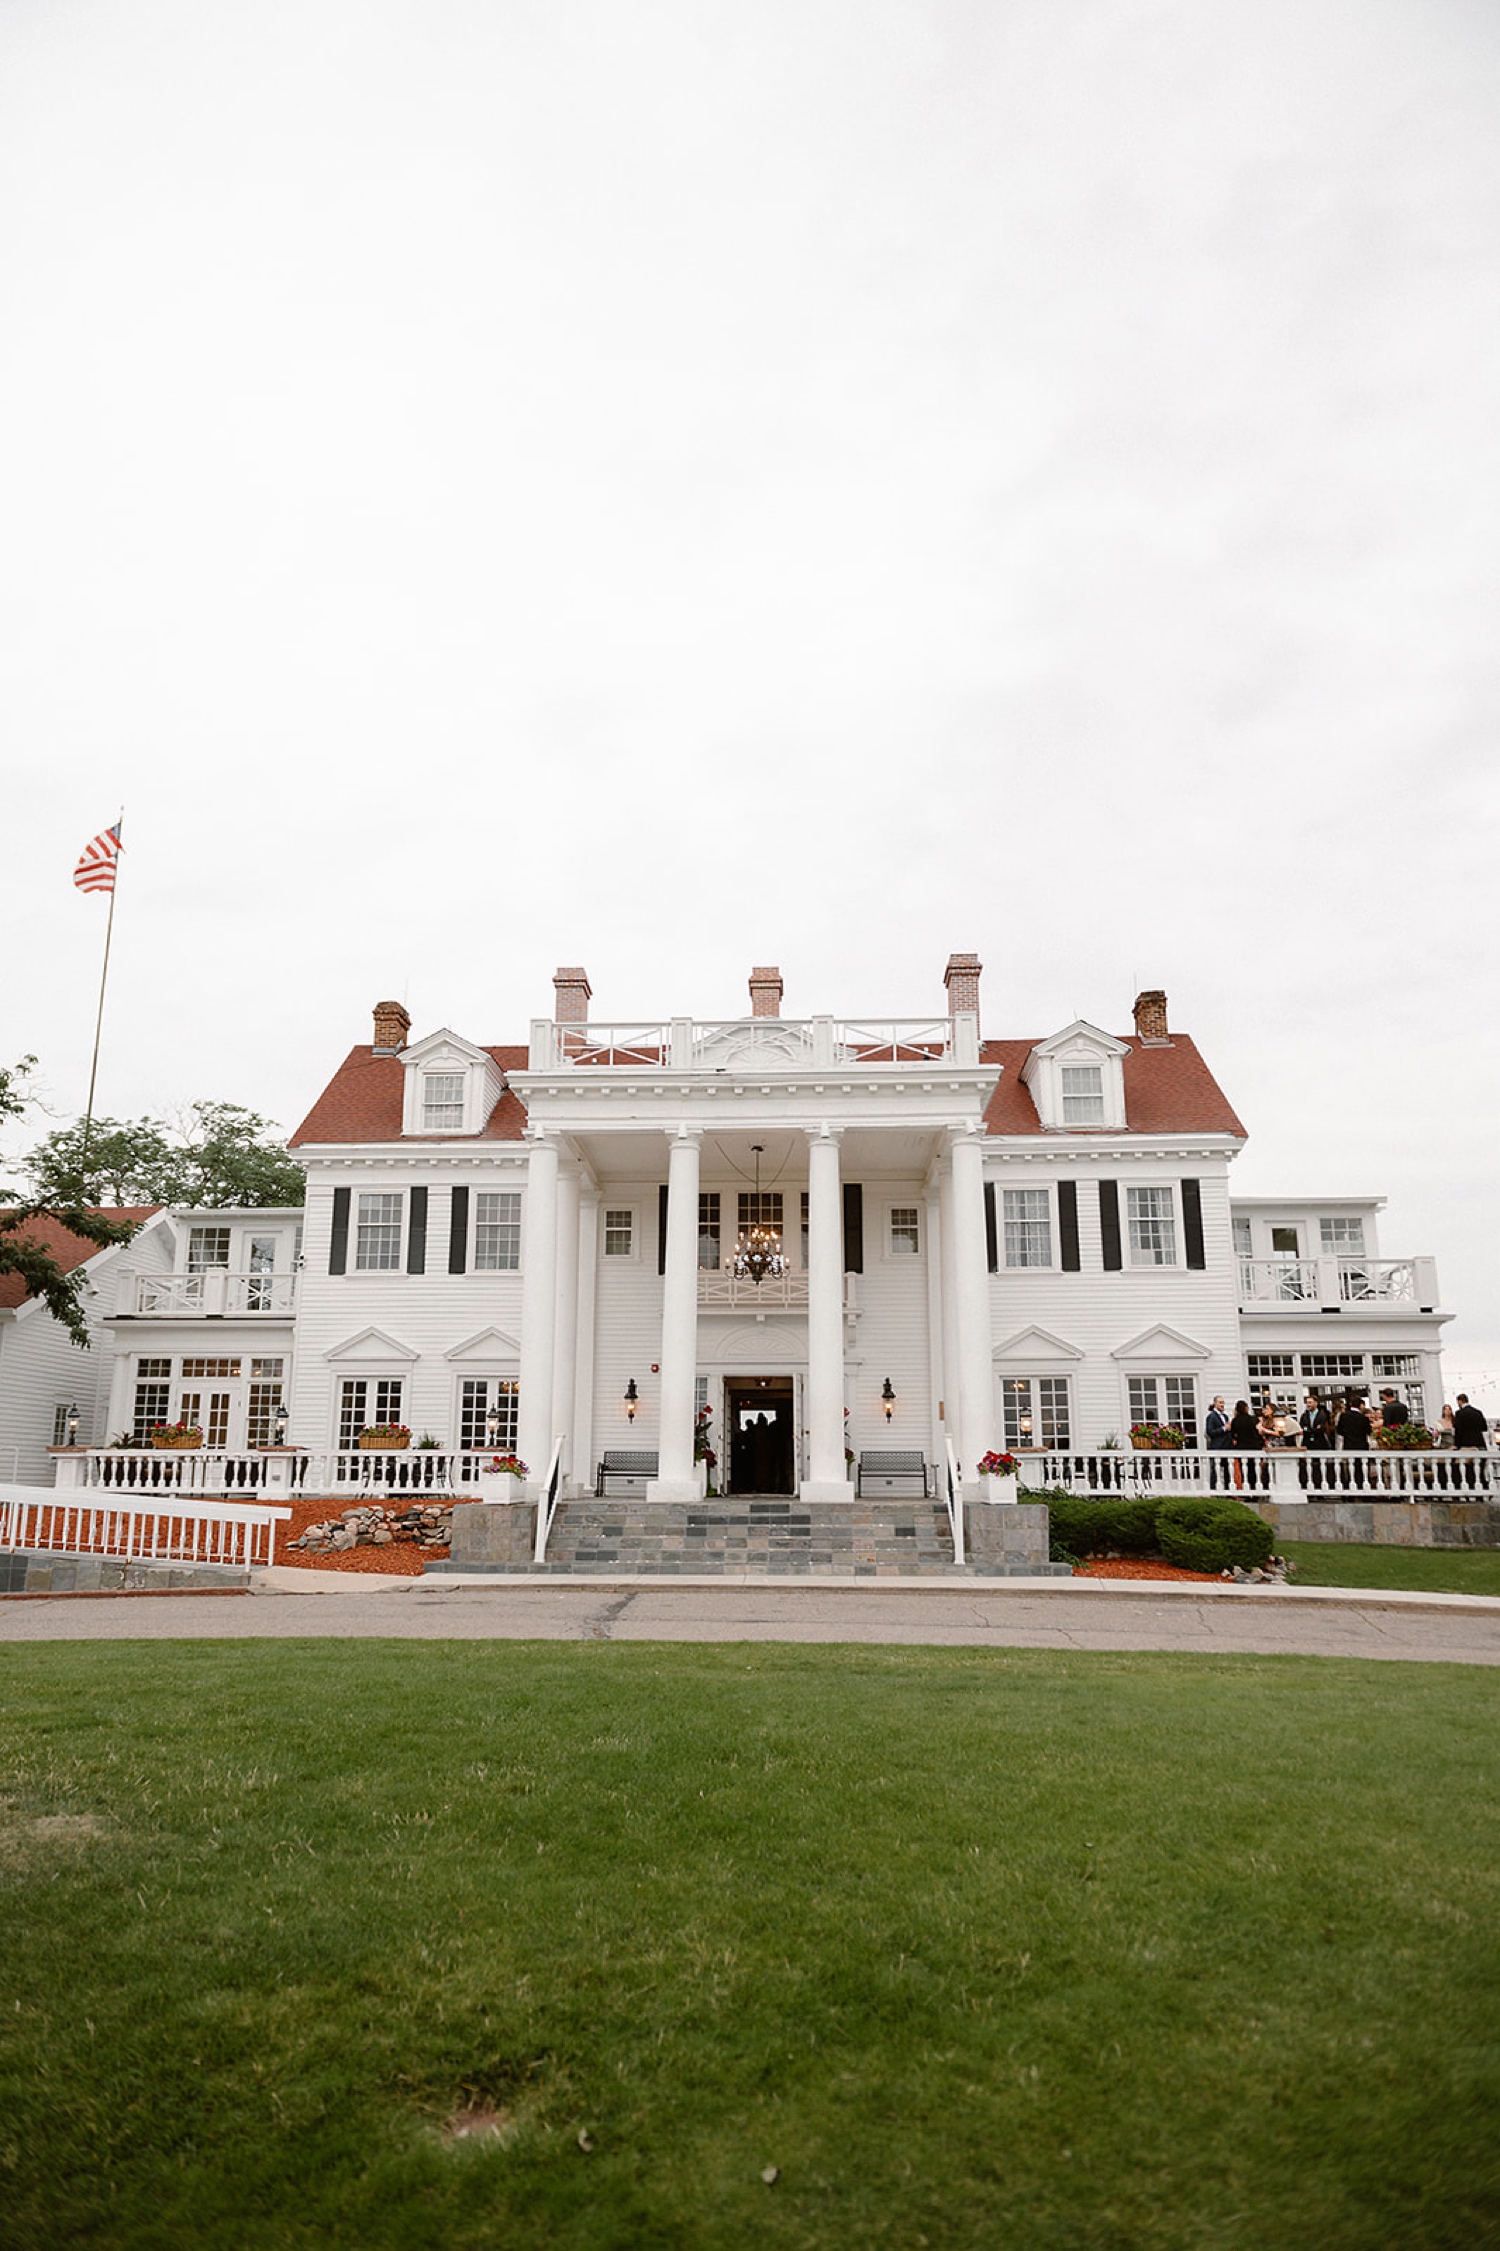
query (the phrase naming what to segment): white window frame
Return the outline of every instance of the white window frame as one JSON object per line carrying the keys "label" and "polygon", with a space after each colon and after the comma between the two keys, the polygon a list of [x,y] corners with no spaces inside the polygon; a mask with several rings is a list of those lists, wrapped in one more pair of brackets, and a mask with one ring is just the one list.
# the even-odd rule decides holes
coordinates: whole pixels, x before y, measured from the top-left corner
{"label": "white window frame", "polygon": [[[357,1450],[359,1430],[386,1422],[406,1423],[407,1372],[391,1373],[375,1370],[339,1377],[333,1403],[335,1450],[342,1452]],[[358,1412],[363,1418],[349,1436],[345,1436],[346,1420],[344,1408],[346,1390],[355,1385],[365,1385],[365,1398]],[[396,1394],[394,1406],[388,1395],[393,1389]]]}
{"label": "white window frame", "polygon": [[[1181,1266],[1177,1184],[1168,1182],[1134,1182],[1126,1186],[1126,1245],[1128,1266],[1137,1269],[1162,1270]],[[1138,1196],[1166,1198],[1165,1208],[1152,1212],[1140,1212],[1131,1207]],[[1164,1224],[1166,1232],[1163,1242],[1153,1247],[1145,1238],[1145,1230]],[[1154,1248],[1164,1248],[1170,1255],[1154,1256]]]}
{"label": "white window frame", "polygon": [[[188,1232],[187,1263],[186,1272],[197,1275],[213,1271],[226,1271],[230,1268],[233,1248],[233,1231],[227,1224],[215,1223],[192,1224]],[[222,1244],[223,1255],[205,1259],[201,1254],[208,1238],[213,1238],[215,1250]]]}
{"label": "white window frame", "polygon": [[[1060,1062],[1058,1069],[1060,1120],[1065,1127],[1102,1129],[1108,1122],[1108,1099],[1103,1062]],[[1086,1076],[1094,1083],[1087,1089],[1069,1083],[1070,1079],[1077,1080]],[[1088,1105],[1089,1115],[1078,1115],[1077,1110],[1080,1105]]]}
{"label": "white window frame", "polygon": [[[524,1210],[523,1191],[518,1188],[476,1189],[471,1199],[470,1240],[470,1268],[472,1272],[520,1274],[524,1244]],[[515,1226],[515,1255],[513,1263],[502,1263],[480,1255],[480,1231],[482,1226],[507,1227]],[[514,1219],[482,1219],[482,1207],[488,1198],[512,1198],[516,1206]]]}
{"label": "white window frame", "polygon": [[[516,1373],[501,1370],[486,1374],[463,1373],[455,1382],[453,1422],[454,1450],[462,1452],[511,1452],[516,1450],[519,1425],[519,1385]],[[483,1426],[492,1407],[501,1407],[504,1412],[504,1425],[492,1450]],[[467,1402],[470,1436],[465,1435],[466,1406],[465,1391],[470,1386],[483,1387],[484,1404],[476,1425],[474,1418],[476,1402]]]}
{"label": "white window frame", "polygon": [[[1042,1271],[1055,1269],[1055,1263],[1052,1191],[1048,1186],[1002,1187],[1000,1193],[1000,1260],[1003,1269]],[[1044,1230],[1046,1256],[1042,1258],[1012,1257],[1011,1227],[1032,1229],[1039,1226]],[[1042,1206],[1040,1217],[1036,1213],[1012,1215],[1009,1208],[1011,1198],[1040,1198]]]}
{"label": "white window frame", "polygon": [[[920,1258],[922,1250],[922,1208],[919,1200],[890,1203],[886,1208],[885,1248],[887,1257],[894,1262],[904,1262],[913,1258]],[[898,1243],[898,1237],[907,1238]],[[901,1222],[898,1228],[898,1214]]]}
{"label": "white window frame", "polygon": [[[402,1271],[406,1213],[406,1196],[404,1190],[355,1190],[350,1228],[353,1235],[352,1271],[391,1273]],[[385,1233],[394,1226],[394,1258],[367,1258],[364,1254],[367,1248],[374,1248],[373,1241],[367,1243],[366,1231]],[[366,1220],[363,1216],[363,1206],[378,1202],[396,1205],[394,1222],[388,1214]]]}
{"label": "white window frame", "polygon": [[[601,1256],[612,1263],[637,1263],[640,1255],[640,1232],[636,1207],[615,1204],[601,1207],[600,1224]],[[618,1236],[623,1232],[625,1238],[623,1247],[611,1246],[611,1234]]]}
{"label": "white window frame", "polygon": [[[431,1068],[423,1067],[420,1072],[420,1131],[425,1134],[463,1134],[466,1122],[470,1075],[466,1070],[444,1067]],[[440,1101],[434,1090],[440,1087],[446,1090]]]}
{"label": "white window frame", "polygon": [[[1042,1373],[1001,1376],[1002,1421],[1007,1449],[1022,1447],[1051,1451],[1067,1451],[1072,1447],[1073,1407],[1070,1378],[1066,1374]],[[1030,1419],[1030,1434],[1022,1434],[1022,1419]],[[1058,1392],[1061,1396],[1060,1431],[1058,1427]]]}
{"label": "white window frame", "polygon": [[[1126,1378],[1127,1426],[1139,1421],[1181,1426],[1185,1433],[1190,1450],[1201,1444],[1202,1420],[1198,1400],[1198,1378],[1192,1374],[1167,1370],[1153,1373],[1132,1373]],[[1137,1387],[1151,1386],[1150,1404],[1145,1404],[1131,1395]],[[1185,1408],[1181,1395],[1185,1389],[1187,1402]]]}

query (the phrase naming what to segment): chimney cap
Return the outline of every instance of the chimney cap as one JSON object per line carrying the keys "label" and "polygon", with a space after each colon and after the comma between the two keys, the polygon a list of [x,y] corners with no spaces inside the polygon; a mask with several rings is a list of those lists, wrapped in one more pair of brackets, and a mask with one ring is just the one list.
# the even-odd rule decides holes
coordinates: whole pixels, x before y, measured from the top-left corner
{"label": "chimney cap", "polygon": [[976,976],[982,972],[982,963],[977,953],[955,952],[950,955],[944,974],[945,986],[951,984],[955,976],[969,975]]}
{"label": "chimney cap", "polygon": [[756,1017],[779,1015],[780,1003],[784,988],[780,968],[774,965],[752,966],[749,979],[749,991],[752,1004],[752,1014]]}

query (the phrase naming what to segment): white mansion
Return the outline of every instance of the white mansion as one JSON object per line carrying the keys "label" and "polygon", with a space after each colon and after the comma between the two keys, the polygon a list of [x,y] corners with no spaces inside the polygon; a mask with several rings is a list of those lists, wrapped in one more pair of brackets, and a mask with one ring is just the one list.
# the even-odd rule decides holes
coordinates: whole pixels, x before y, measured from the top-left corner
{"label": "white mansion", "polygon": [[556,1462],[562,1493],[591,1491],[604,1452],[632,1448],[655,1458],[651,1495],[686,1500],[703,1491],[702,1412],[719,1488],[836,1500],[853,1493],[846,1453],[903,1447],[941,1466],[951,1445],[966,1488],[988,1449],[1095,1452],[1142,1422],[1178,1423],[1194,1444],[1209,1400],[1397,1387],[1415,1414],[1435,1421],[1441,1402],[1437,1281],[1432,1259],[1380,1255],[1377,1198],[1234,1201],[1228,1177],[1245,1132],[1191,1040],[1169,1028],[1164,994],[1142,993],[1123,1037],[1079,1021],[1042,1038],[982,1038],[977,956],[954,954],[946,967],[947,1011],[930,1021],[781,1017],[778,971],[752,971],[750,1015],[725,1021],[594,1022],[583,970],[558,970],[553,1016],[532,1021],[526,1047],[486,1047],[445,1029],[415,1040],[399,1003],[376,1007],[373,1043],[353,1047],[291,1140],[308,1173],[305,1212],[164,1212],[93,1266],[102,1352],[80,1355],[39,1305],[1,1314],[60,1361],[27,1381],[22,1476],[41,1476],[78,1400],[81,1446],[182,1416],[205,1431],[200,1483],[256,1483],[255,1452],[280,1436],[306,1451],[307,1491],[357,1479],[361,1429],[393,1421],[435,1441],[453,1484],[475,1492],[480,1459],[515,1446],[538,1486]]}
{"label": "white mansion", "polygon": [[946,966],[947,1011],[931,1021],[782,1017],[779,972],[752,971],[750,1015],[725,1021],[594,1022],[583,970],[558,970],[553,1015],[533,1021],[526,1047],[484,1047],[445,1028],[414,1041],[399,1003],[376,1007],[373,1043],[353,1048],[291,1140],[309,1175],[305,1215],[292,1214],[176,1215],[169,1275],[124,1274],[114,1320],[113,1429],[185,1407],[219,1448],[263,1444],[283,1404],[288,1439],[319,1455],[346,1455],[368,1423],[402,1422],[452,1456],[517,1447],[537,1485],[556,1458],[563,1492],[590,1491],[603,1452],[632,1447],[657,1456],[651,1496],[689,1500],[704,1489],[697,1429],[706,1408],[720,1487],[837,1500],[853,1492],[845,1453],[901,1445],[940,1463],[951,1440],[966,1486],[989,1448],[1095,1449],[1141,1422],[1178,1422],[1195,1443],[1209,1399],[1396,1386],[1418,1415],[1440,1408],[1439,1311],[1433,1261],[1379,1256],[1376,1198],[1234,1203],[1228,1177],[1245,1132],[1191,1040],[1169,1028],[1164,994],[1142,993],[1124,1037],[1079,1021],[1042,1038],[982,1038],[977,956],[955,954]]}

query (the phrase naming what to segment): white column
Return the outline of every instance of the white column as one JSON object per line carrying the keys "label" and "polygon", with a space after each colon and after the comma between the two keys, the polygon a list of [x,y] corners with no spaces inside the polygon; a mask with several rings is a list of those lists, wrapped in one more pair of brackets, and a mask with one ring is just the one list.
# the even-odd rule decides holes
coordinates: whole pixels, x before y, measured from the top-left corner
{"label": "white column", "polygon": [[930,1400],[929,1449],[931,1459],[938,1465],[940,1490],[944,1467],[944,1423],[939,1408],[945,1406],[947,1391],[945,1368],[945,1248],[943,1218],[943,1196],[938,1181],[930,1172],[924,1187],[924,1207],[927,1274],[928,1356]]}
{"label": "white column", "polygon": [[526,1490],[534,1499],[543,1489],[551,1454],[555,1344],[559,1154],[557,1141],[534,1130],[529,1154],[523,1232],[522,1323],[518,1446],[529,1471]]}
{"label": "white column", "polygon": [[983,1134],[977,1130],[955,1132],[951,1138],[953,1296],[956,1325],[956,1369],[958,1380],[958,1448],[964,1487],[976,1497],[981,1489],[976,1465],[983,1453],[996,1448],[993,1362],[983,1188]]}
{"label": "white column", "polygon": [[807,1476],[800,1485],[802,1501],[845,1501],[854,1498],[844,1459],[844,1379],[839,1134],[825,1124],[808,1137],[809,1181],[808,1278],[809,1293],[808,1396],[809,1459]]}
{"label": "white column", "polygon": [[700,1130],[678,1127],[670,1142],[667,1231],[663,1305],[660,1389],[659,1475],[647,1486],[647,1499],[684,1502],[698,1498],[699,1484],[693,1460],[694,1419],[697,1343],[697,1275]]}
{"label": "white column", "polygon": [[578,1244],[581,1182],[577,1165],[571,1162],[560,1166],[557,1209],[557,1269],[555,1295],[553,1404],[552,1442],[564,1438],[560,1467],[564,1481],[570,1476],[575,1435],[572,1420],[577,1360]]}
{"label": "white column", "polygon": [[579,1491],[591,1491],[594,1472],[593,1429],[595,1367],[595,1316],[600,1195],[598,1188],[586,1181],[581,1190],[577,1254],[576,1345],[572,1455],[573,1477]]}

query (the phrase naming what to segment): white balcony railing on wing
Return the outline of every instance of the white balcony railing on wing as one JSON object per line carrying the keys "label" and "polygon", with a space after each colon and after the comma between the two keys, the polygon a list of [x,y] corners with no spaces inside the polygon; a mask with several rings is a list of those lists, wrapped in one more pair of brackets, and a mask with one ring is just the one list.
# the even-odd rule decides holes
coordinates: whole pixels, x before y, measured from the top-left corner
{"label": "white balcony railing on wing", "polygon": [[1240,1258],[1238,1262],[1240,1305],[1298,1305],[1313,1311],[1350,1304],[1432,1308],[1437,1304],[1436,1267],[1432,1258],[1377,1259],[1347,1256],[1302,1258]]}
{"label": "white balcony railing on wing", "polygon": [[159,1317],[290,1315],[296,1307],[296,1276],[292,1273],[234,1273],[221,1268],[198,1273],[160,1276],[138,1275],[127,1286],[127,1303],[120,1309],[133,1315]]}
{"label": "white balcony railing on wing", "polygon": [[929,1067],[943,1061],[975,1066],[979,1060],[978,1024],[971,1014],[954,1018],[792,1019],[776,1017],[704,1021],[686,1018],[619,1024],[561,1024],[538,1018],[532,1025],[531,1068],[548,1070],[587,1067],[657,1070],[723,1069],[725,1054],[733,1056],[733,1069],[785,1071],[803,1068]]}

